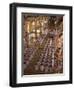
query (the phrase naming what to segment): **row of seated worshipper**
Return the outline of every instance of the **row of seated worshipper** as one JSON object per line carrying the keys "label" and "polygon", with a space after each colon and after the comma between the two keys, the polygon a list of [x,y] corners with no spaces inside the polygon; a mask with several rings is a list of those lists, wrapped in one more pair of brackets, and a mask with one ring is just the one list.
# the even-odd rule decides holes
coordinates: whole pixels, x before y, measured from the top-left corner
{"label": "row of seated worshipper", "polygon": [[50,44],[50,40],[48,39],[43,50],[39,60],[35,66],[35,70],[40,70],[41,71],[48,72],[50,68],[48,67],[52,67],[52,62],[50,58],[49,53],[50,53],[49,50],[50,46],[49,48]]}
{"label": "row of seated worshipper", "polygon": [[[28,48],[24,46],[24,70],[26,68],[31,60],[31,59],[33,56],[33,55],[37,49],[37,47],[35,46],[29,48],[28,46]],[[42,43],[46,36],[44,35],[43,37],[39,37],[37,41],[39,40],[40,43]]]}

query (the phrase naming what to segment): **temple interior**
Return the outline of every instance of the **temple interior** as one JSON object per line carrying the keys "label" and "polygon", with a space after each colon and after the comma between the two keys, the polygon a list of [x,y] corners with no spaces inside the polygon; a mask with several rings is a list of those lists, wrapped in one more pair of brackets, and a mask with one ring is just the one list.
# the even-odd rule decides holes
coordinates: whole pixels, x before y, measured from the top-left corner
{"label": "temple interior", "polygon": [[49,15],[33,14],[24,14],[22,15],[23,21],[22,19],[23,25],[22,24],[23,30],[23,45],[24,51],[23,49],[24,56],[23,56],[24,58],[22,67],[23,69],[22,71],[23,75],[27,75],[42,74],[48,74],[63,73],[63,16],[61,15]]}

